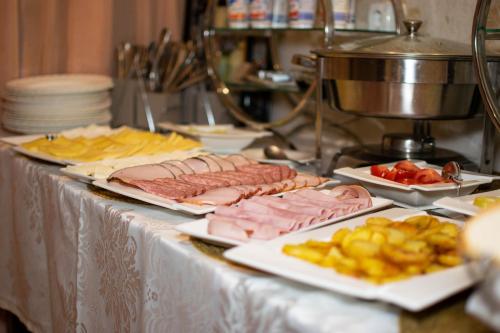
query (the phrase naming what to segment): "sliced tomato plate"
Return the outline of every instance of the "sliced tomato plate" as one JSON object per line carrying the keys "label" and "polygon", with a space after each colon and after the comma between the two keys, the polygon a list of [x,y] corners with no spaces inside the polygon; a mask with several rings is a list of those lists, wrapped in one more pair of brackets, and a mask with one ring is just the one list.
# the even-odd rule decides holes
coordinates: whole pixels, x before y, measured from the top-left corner
{"label": "sliced tomato plate", "polygon": [[421,185],[437,183],[445,183],[450,181],[445,181],[436,170],[431,168],[422,168],[407,159],[394,164],[392,169],[384,165],[372,165],[370,168],[371,175],[393,181],[407,185],[422,184]]}
{"label": "sliced tomato plate", "polygon": [[[403,162],[400,170],[392,171],[398,162],[374,166],[370,166],[358,168],[341,168],[334,171],[335,175],[337,175],[357,180],[374,195],[394,200],[396,204],[401,202],[407,206],[423,208],[432,208],[432,203],[437,200],[446,196],[453,197],[457,197],[457,185],[449,182],[443,182],[428,184],[417,184],[414,178],[409,177],[408,173],[413,171]],[[489,183],[493,180],[492,176],[477,174],[471,174],[463,172],[462,176],[464,180],[460,191],[460,195],[465,195],[469,194],[481,184]],[[432,181],[436,176],[440,176],[442,169],[438,166],[428,164],[424,161],[411,161],[420,169],[430,169],[430,171],[423,171],[418,174],[416,172],[414,177],[418,177],[422,180],[427,181]],[[383,178],[372,175],[372,168],[382,173],[385,168],[390,171]],[[395,181],[397,177],[399,182]]]}

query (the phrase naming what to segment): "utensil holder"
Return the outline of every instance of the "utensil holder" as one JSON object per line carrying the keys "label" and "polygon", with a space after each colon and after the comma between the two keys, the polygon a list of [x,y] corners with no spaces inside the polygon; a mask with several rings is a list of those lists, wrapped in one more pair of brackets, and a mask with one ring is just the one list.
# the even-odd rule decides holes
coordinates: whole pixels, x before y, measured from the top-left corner
{"label": "utensil holder", "polygon": [[[137,80],[115,79],[113,92],[112,94],[113,102],[111,110],[113,116],[112,125],[117,126],[125,125],[140,128],[147,128],[148,126],[144,110],[144,105],[140,95],[138,83]],[[155,123],[166,121],[174,123],[183,123],[185,115],[183,113],[181,93],[147,92],[147,96],[150,104],[153,117]]]}

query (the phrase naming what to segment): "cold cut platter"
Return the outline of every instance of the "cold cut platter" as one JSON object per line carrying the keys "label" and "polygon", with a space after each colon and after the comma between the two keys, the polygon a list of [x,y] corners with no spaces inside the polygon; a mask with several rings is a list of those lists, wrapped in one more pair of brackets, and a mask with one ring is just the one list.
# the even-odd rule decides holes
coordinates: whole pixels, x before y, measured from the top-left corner
{"label": "cold cut platter", "polygon": [[367,191],[359,186],[352,186],[340,185],[331,189],[314,190],[310,189],[300,189],[294,192],[285,193],[282,197],[268,196],[260,196],[242,200],[238,204],[228,207],[224,206],[216,207],[214,214],[209,214],[203,219],[178,225],[176,230],[192,236],[225,246],[233,246],[266,241],[288,233],[311,230],[329,224],[334,223],[392,205],[392,200],[371,197]]}
{"label": "cold cut platter", "polygon": [[236,154],[227,156],[211,155],[206,155],[189,158],[182,161],[178,160],[130,167],[119,170],[113,173],[105,180],[97,180],[93,184],[104,189],[146,202],[174,210],[195,214],[204,214],[214,211],[217,205],[222,206],[234,204],[240,201],[254,196],[271,195],[277,195],[303,188],[313,188],[338,183],[338,181],[298,172],[288,166],[260,164],[241,155]]}

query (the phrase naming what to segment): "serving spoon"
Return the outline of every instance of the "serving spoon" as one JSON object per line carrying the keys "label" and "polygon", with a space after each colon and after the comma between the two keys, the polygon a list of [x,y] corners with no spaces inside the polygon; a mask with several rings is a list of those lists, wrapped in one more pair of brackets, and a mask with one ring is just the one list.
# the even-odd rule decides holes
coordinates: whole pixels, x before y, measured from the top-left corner
{"label": "serving spoon", "polygon": [[442,170],[441,175],[444,179],[453,181],[457,186],[457,196],[459,196],[463,180],[461,176],[461,169],[460,165],[456,162],[454,161],[450,161],[443,166]]}
{"label": "serving spoon", "polygon": [[266,158],[273,160],[288,160],[299,165],[305,166],[310,164],[310,161],[305,162],[289,158],[283,149],[275,145],[269,145],[264,148],[264,154]]}

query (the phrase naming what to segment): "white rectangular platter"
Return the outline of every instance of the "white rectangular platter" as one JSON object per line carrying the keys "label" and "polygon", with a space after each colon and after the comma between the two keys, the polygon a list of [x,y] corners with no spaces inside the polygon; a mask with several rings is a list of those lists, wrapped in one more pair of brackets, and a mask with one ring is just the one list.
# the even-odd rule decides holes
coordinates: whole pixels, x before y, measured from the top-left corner
{"label": "white rectangular platter", "polygon": [[66,167],[60,169],[60,172],[66,176],[73,178],[84,183],[91,184],[93,184],[91,183],[97,179],[92,176],[90,176],[80,173],[74,172]]}
{"label": "white rectangular platter", "polygon": [[[16,146],[12,149],[22,154],[30,157],[48,162],[63,165],[73,165],[79,163],[78,161],[62,159],[48,154],[34,152],[24,148],[19,145],[44,137],[45,135],[36,134],[34,135],[24,135],[0,138],[0,140],[4,142]],[[60,132],[59,134],[64,135],[70,138],[81,136],[88,137],[94,137],[100,135],[107,135],[121,131],[127,127],[123,127],[112,129],[107,126],[88,125],[90,126],[76,128]]]}
{"label": "white rectangular platter", "polygon": [[[215,127],[219,126],[223,126],[225,127],[223,131],[215,131],[213,132],[209,131],[211,127],[208,125],[180,125],[167,122],[158,123],[158,127],[163,129],[175,131],[182,134],[203,138],[233,139],[246,138],[260,138],[268,136],[272,136],[272,133],[268,131],[256,131],[254,130],[237,128],[229,125],[214,125]],[[196,128],[202,128],[205,130],[196,131]]]}
{"label": "white rectangular platter", "polygon": [[21,144],[35,140],[40,138],[44,136],[39,134],[35,134],[33,135],[23,135],[6,137],[2,137],[1,136],[0,141],[8,144],[16,146]]}
{"label": "white rectangular platter", "polygon": [[[95,180],[92,184],[98,187],[132,198],[176,211],[180,211],[196,215],[202,215],[215,211],[215,206],[211,205],[197,205],[185,203],[181,203],[148,193],[139,189],[113,182],[108,182],[105,180]],[[337,184],[340,182],[336,180],[331,180],[319,186],[322,187]]]}
{"label": "white rectangular platter", "polygon": [[[353,169],[349,167],[337,169],[333,173],[346,177],[357,180],[372,194],[394,200],[396,205],[400,202],[409,206],[416,207],[428,206],[438,199],[446,196],[453,197],[457,197],[457,185],[453,183],[443,183],[424,185],[406,185],[374,176],[370,175],[370,166]],[[482,184],[489,183],[494,179],[492,177],[485,175],[462,173],[463,182],[460,194],[465,195],[470,193]],[[440,175],[442,169],[436,166],[430,165],[423,161],[415,162],[418,167],[434,168]],[[384,165],[390,168],[396,163],[389,163]]]}
{"label": "white rectangular platter", "polygon": [[[415,277],[405,280],[381,285],[377,285],[358,279],[337,273],[335,270],[318,266],[282,253],[281,248],[288,243],[294,244],[304,242],[310,239],[321,240],[328,240],[338,229],[346,227],[351,228],[363,224],[368,216],[381,216],[393,219],[403,219],[410,216],[425,214],[427,213],[399,208],[391,209],[359,217],[313,230],[286,235],[264,243],[243,245],[226,251],[223,255],[230,260],[256,269],[264,271],[307,284],[344,294],[369,300],[378,300],[394,304],[411,311],[419,311],[440,301],[474,284],[479,279],[479,275],[473,275],[470,271],[476,263],[469,263],[430,274]],[[448,221],[463,226],[462,222],[439,217],[439,219]]]}
{"label": "white rectangular platter", "polygon": [[474,199],[478,197],[500,197],[500,190],[495,190],[486,192],[478,193],[471,195],[456,197],[453,198],[449,197],[445,197],[438,200],[433,203],[434,206],[470,216],[474,216],[479,212],[480,208],[476,207],[473,203]]}
{"label": "white rectangular platter", "polygon": [[[195,221],[181,224],[176,227],[177,230],[188,235],[209,241],[224,246],[234,246],[248,244],[234,239],[212,235],[208,233],[208,219],[201,219]],[[372,198],[372,207],[364,209],[342,216],[330,219],[320,223],[318,223],[296,231],[294,232],[301,232],[317,228],[347,219],[390,206],[394,202],[391,200],[380,198]],[[265,241],[257,240],[251,240],[250,243],[262,243]]]}
{"label": "white rectangular platter", "polygon": [[12,149],[26,156],[34,158],[40,160],[48,162],[65,166],[68,165],[74,165],[78,163],[77,161],[66,160],[57,158],[47,154],[34,152],[26,149],[21,146],[16,146]]}

